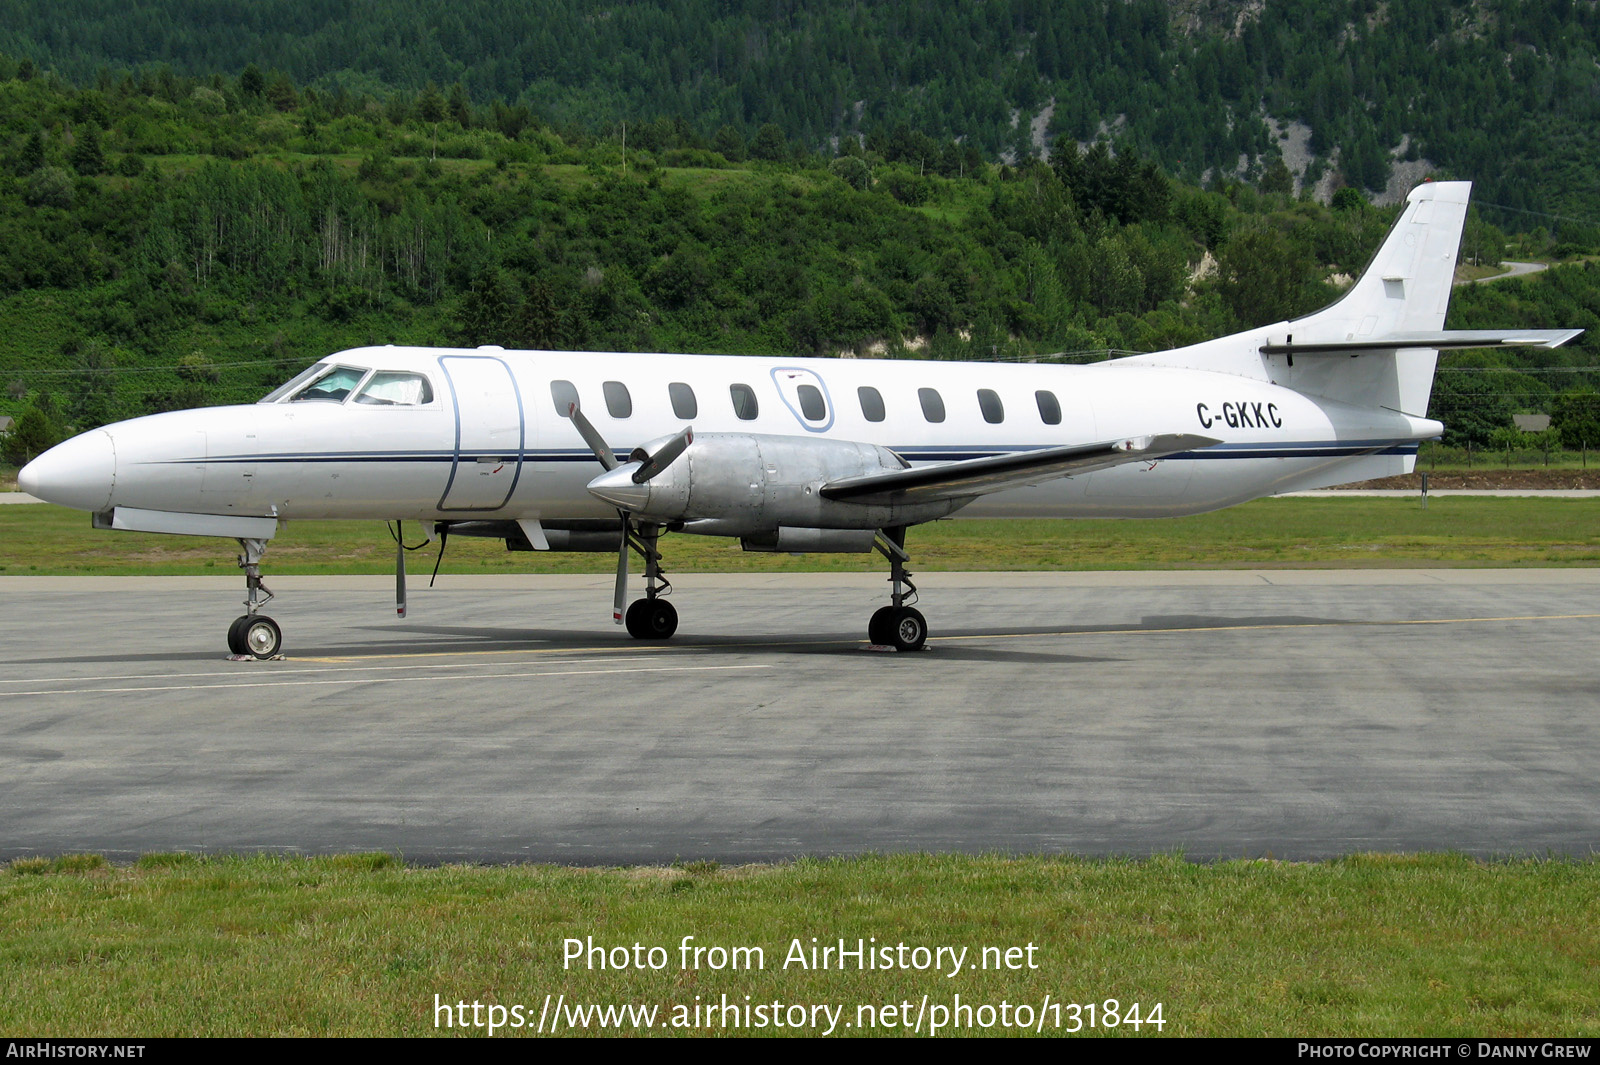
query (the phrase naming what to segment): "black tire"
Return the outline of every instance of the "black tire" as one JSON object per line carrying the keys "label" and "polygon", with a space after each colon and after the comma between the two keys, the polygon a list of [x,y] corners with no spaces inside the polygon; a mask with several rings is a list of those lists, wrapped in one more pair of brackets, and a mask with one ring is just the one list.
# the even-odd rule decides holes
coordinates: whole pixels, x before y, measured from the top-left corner
{"label": "black tire", "polygon": [[637,639],[655,641],[668,639],[675,633],[678,623],[678,616],[674,607],[663,599],[647,599],[636,600],[628,609],[625,616],[625,625],[630,635]]}
{"label": "black tire", "polygon": [[903,607],[893,612],[893,628],[890,642],[899,651],[921,651],[927,638],[927,628],[925,618],[915,608]]}
{"label": "black tire", "polygon": [[249,651],[244,639],[244,627],[252,619],[247,615],[236,618],[230,625],[227,636],[227,643],[230,653],[234,655],[247,655]]}
{"label": "black tire", "polygon": [[869,621],[868,632],[870,644],[881,646],[888,646],[893,644],[893,619],[895,608],[891,606],[884,606],[874,612]]}
{"label": "black tire", "polygon": [[281,631],[277,623],[272,619],[263,615],[241,619],[248,622],[240,628],[246,653],[263,660],[272,658],[278,654],[281,648]]}

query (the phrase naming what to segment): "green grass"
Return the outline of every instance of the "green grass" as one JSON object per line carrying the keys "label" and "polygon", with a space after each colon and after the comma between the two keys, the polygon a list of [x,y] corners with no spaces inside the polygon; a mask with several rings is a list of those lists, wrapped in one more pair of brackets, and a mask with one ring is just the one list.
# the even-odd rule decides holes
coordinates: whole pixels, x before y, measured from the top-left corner
{"label": "green grass", "polygon": [[[1595,862],[1480,862],[1458,856],[1359,856],[1325,863],[1133,861],[1040,858],[897,856],[728,868],[700,862],[672,868],[408,867],[384,854],[294,860],[150,855],[132,867],[107,865],[94,855],[16,862],[0,878],[0,1032],[32,1035],[433,1035],[435,999],[523,1006],[536,1018],[546,994],[580,1002],[674,1006],[721,1000],[844,1005],[851,1021],[862,1003],[953,1004],[1079,1002],[1161,1003],[1165,1035],[1559,1036],[1600,1031],[1600,865]],[[793,938],[807,948],[818,942],[875,937],[880,945],[965,947],[975,963],[984,947],[1034,948],[1035,969],[965,969],[953,977],[925,972],[783,968]],[[563,941],[591,937],[596,945],[665,947],[662,970],[563,968]],[[677,947],[685,934],[701,945],[762,947],[764,969],[683,969]]]}
{"label": "green grass", "polygon": [[[1600,499],[1434,497],[1425,511],[1412,499],[1332,498],[1262,500],[1206,515],[1145,521],[1086,520],[946,521],[914,528],[909,538],[914,570],[1030,570],[1336,567],[1351,566],[1505,566],[1592,565],[1600,563]],[[86,514],[49,506],[0,506],[0,575],[232,573],[235,549],[229,540],[94,531]],[[394,545],[381,523],[311,521],[286,523],[267,551],[268,574],[387,573],[393,568]],[[662,541],[669,572],[878,571],[884,567],[878,555],[769,555],[743,552],[734,540],[673,534]],[[607,573],[615,566],[610,554],[510,553],[497,540],[452,539],[441,571],[460,573]],[[410,556],[413,571],[431,567],[432,548]]]}

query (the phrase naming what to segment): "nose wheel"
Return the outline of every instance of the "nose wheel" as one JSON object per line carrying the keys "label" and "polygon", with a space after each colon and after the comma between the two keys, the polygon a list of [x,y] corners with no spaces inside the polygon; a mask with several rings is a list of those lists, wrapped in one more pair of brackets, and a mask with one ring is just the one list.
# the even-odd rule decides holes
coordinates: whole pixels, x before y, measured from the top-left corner
{"label": "nose wheel", "polygon": [[240,656],[251,656],[258,659],[270,659],[280,652],[282,639],[280,626],[271,618],[264,615],[247,615],[239,616],[229,627],[227,640],[230,653]]}

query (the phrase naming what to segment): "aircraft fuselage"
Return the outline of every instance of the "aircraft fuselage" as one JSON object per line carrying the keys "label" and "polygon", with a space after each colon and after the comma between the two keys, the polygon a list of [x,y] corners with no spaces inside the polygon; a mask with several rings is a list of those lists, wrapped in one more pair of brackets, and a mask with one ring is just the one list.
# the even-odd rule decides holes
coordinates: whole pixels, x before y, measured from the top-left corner
{"label": "aircraft fuselage", "polygon": [[[1269,494],[1407,471],[1419,441],[1439,434],[1438,423],[1387,410],[1360,408],[1231,374],[1144,366],[996,364],[644,354],[518,352],[389,346],[348,350],[323,361],[363,374],[416,375],[428,382],[426,402],[357,402],[357,384],[341,399],[292,399],[160,414],[109,425],[59,449],[31,473],[48,498],[99,513],[122,507],[154,511],[306,519],[483,519],[606,520],[616,511],[586,489],[600,468],[564,410],[573,395],[620,460],[639,445],[692,425],[696,434],[740,433],[805,442],[832,440],[882,444],[914,464],[953,461],[1160,432],[1202,434],[1222,441],[1209,448],[981,496],[958,512],[969,517],[1158,517],[1207,511]],[[61,497],[69,479],[78,494]]]}

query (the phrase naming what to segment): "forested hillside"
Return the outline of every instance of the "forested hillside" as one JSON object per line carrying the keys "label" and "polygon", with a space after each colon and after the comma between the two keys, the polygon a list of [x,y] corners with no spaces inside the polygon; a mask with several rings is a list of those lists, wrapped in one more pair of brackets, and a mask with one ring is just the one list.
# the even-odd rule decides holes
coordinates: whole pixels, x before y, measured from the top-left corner
{"label": "forested hillside", "polygon": [[668,117],[735,154],[768,124],[806,151],[828,150],[850,135],[886,137],[902,125],[943,144],[958,138],[990,161],[1033,154],[1062,135],[1087,143],[1103,131],[1190,182],[1221,173],[1272,181],[1329,179],[1374,191],[1384,188],[1392,159],[1424,159],[1452,175],[1474,177],[1486,202],[1600,219],[1594,127],[1600,112],[1600,13],[1590,0],[991,0],[977,3],[908,3],[903,0],[657,0],[600,4],[560,0],[221,0],[58,0],[50,4],[5,0],[0,3],[0,52],[86,85],[114,69],[166,64],[179,75],[237,74],[250,65],[331,94],[388,101],[395,91],[456,86],[475,105],[525,106],[543,121],[593,134]]}
{"label": "forested hillside", "polygon": [[[12,448],[121,417],[200,403],[251,400],[301,366],[342,347],[365,343],[488,343],[533,347],[953,358],[1103,357],[1108,350],[1154,350],[1301,313],[1331,299],[1362,266],[1394,216],[1347,187],[1327,206],[1291,194],[1286,183],[1213,176],[1207,189],[1171,176],[1137,137],[1082,148],[1068,132],[1050,158],[1003,165],[944,128],[875,127],[863,146],[847,136],[837,154],[765,121],[748,139],[734,126],[678,116],[595,129],[516,100],[482,98],[459,81],[404,90],[327,74],[320,89],[268,64],[191,77],[166,64],[97,68],[82,84],[30,57],[0,57],[0,412],[25,416]],[[1587,383],[1588,339],[1531,367],[1514,355],[1454,355],[1464,370],[1442,376],[1435,414],[1482,445],[1518,410],[1550,409],[1557,393]],[[1541,278],[1458,293],[1451,325],[1600,325],[1599,267],[1577,264]],[[1540,228],[1514,237],[1520,255],[1592,253],[1586,227]],[[1463,256],[1496,263],[1511,237],[1473,214]],[[266,4],[243,5],[232,38],[247,30]],[[347,10],[341,5],[305,5],[304,19]],[[187,39],[188,22],[173,25],[171,48]],[[888,10],[860,4],[863,19]]]}

